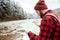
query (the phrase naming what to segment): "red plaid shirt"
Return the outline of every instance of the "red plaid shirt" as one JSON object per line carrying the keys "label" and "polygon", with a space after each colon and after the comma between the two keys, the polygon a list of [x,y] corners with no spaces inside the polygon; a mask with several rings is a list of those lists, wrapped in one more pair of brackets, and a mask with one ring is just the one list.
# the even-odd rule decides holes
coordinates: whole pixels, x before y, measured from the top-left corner
{"label": "red plaid shirt", "polygon": [[42,19],[41,24],[39,27],[40,27],[40,31],[39,35],[35,35],[34,33],[30,32],[29,31],[28,35],[30,39],[31,40],[60,40],[60,24],[58,20],[53,16],[49,15],[47,15]]}

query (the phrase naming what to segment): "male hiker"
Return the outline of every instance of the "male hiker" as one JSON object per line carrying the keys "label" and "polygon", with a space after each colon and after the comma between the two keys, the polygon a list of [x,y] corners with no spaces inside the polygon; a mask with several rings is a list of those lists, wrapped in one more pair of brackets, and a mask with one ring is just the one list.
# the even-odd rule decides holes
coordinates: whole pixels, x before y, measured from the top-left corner
{"label": "male hiker", "polygon": [[39,35],[37,35],[30,31],[26,30],[25,31],[28,35],[30,39],[31,40],[60,40],[60,24],[57,16],[54,12],[53,10],[48,10],[48,8],[46,4],[45,5],[45,0],[39,0],[35,6],[34,8],[38,15],[42,18],[41,23],[40,27],[39,25],[40,30]]}

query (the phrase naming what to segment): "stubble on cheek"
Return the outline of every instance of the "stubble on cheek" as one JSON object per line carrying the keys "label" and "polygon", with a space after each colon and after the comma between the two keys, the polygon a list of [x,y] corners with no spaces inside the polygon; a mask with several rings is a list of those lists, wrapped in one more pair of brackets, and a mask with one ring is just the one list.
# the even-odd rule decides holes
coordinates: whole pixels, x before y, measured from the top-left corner
{"label": "stubble on cheek", "polygon": [[44,15],[41,11],[39,16],[40,16],[42,19]]}

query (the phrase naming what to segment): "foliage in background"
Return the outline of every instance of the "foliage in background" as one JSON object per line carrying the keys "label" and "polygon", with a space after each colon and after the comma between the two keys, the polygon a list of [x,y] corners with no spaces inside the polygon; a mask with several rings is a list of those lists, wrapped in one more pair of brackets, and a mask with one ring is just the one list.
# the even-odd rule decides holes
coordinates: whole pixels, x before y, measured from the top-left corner
{"label": "foliage in background", "polygon": [[0,20],[12,20],[21,19],[25,19],[27,14],[25,13],[27,12],[24,12],[23,8],[16,3],[15,4],[14,0],[0,0]]}

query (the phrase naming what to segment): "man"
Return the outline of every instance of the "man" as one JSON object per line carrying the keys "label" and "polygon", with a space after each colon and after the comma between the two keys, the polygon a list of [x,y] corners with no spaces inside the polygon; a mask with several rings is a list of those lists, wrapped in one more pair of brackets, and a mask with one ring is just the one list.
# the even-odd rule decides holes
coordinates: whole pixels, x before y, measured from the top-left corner
{"label": "man", "polygon": [[35,7],[34,8],[39,16],[42,18],[41,23],[42,24],[38,27],[40,27],[40,31],[39,35],[36,35],[30,31],[26,30],[25,31],[28,35],[30,39],[31,40],[60,40],[60,24],[57,16],[54,12],[53,10],[48,10],[47,6],[46,5],[44,0],[39,0]]}

